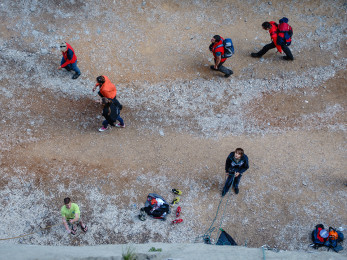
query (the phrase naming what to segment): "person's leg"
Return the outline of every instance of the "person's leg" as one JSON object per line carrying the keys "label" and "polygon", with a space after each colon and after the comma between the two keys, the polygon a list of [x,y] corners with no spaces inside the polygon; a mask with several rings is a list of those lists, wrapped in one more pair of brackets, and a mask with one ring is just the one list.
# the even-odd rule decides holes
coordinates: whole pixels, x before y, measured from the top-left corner
{"label": "person's leg", "polygon": [[117,119],[119,122],[119,124],[116,124],[116,127],[119,127],[124,128],[125,126],[123,119],[119,116],[121,115],[118,115]]}
{"label": "person's leg", "polygon": [[72,64],[68,64],[71,65],[73,72],[74,70],[76,74],[80,75],[81,74],[80,70],[77,65],[77,60],[76,62]]}
{"label": "person's leg", "polygon": [[81,73],[78,67],[77,66],[77,60],[75,63],[71,64],[72,70],[76,72],[75,73],[72,78],[73,79],[77,79],[81,74]]}
{"label": "person's leg", "polygon": [[82,231],[86,232],[88,228],[87,227],[82,221],[80,218],[79,223],[81,227]]}
{"label": "person's leg", "polygon": [[225,76],[225,77],[229,76],[233,74],[233,71],[229,69],[224,66],[223,67],[224,62],[221,62],[218,66],[218,70],[226,75]]}
{"label": "person's leg", "polygon": [[285,57],[284,55],[284,59],[287,60],[294,60],[294,58],[288,46],[284,45],[281,45],[282,49],[286,55]]}
{"label": "person's leg", "polygon": [[235,177],[233,185],[236,195],[237,194],[239,193],[239,189],[238,187],[242,176],[241,174],[237,177]]}
{"label": "person's leg", "polygon": [[225,184],[222,192],[222,196],[224,196],[229,190],[233,182],[234,176],[233,172],[232,174],[229,174]]}
{"label": "person's leg", "polygon": [[109,124],[110,123],[106,120],[104,120],[102,124],[104,127],[105,128],[107,128]]}
{"label": "person's leg", "polygon": [[259,57],[259,58],[263,56],[267,51],[271,49],[276,48],[275,44],[272,42],[268,44],[263,47],[262,50],[258,51],[260,52],[255,53],[251,53],[251,56],[254,57]]}

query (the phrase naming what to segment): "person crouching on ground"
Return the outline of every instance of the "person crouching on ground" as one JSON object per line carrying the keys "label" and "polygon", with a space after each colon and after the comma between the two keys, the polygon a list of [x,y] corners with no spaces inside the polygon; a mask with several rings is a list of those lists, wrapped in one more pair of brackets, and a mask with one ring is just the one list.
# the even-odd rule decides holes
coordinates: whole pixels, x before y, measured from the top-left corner
{"label": "person crouching on ground", "polygon": [[73,49],[68,43],[64,42],[63,41],[60,45],[60,49],[62,52],[63,58],[62,56],[61,64],[58,68],[59,70],[63,68],[64,68],[68,71],[69,71],[73,70],[75,73],[72,78],[73,79],[77,79],[81,74],[80,70],[77,66],[77,57]]}
{"label": "person crouching on ground", "polygon": [[[79,224],[83,232],[87,232],[88,228],[87,227],[82,221],[80,217],[80,212],[79,208],[77,204],[71,202],[70,198],[65,198],[64,201],[64,205],[61,209],[62,220],[67,232],[72,234],[75,235],[77,230],[77,225],[76,227],[75,222]],[[70,230],[69,225],[71,225],[71,229]]]}
{"label": "person crouching on ground", "polygon": [[224,53],[224,49],[223,40],[224,40],[221,36],[217,35],[216,35],[211,39],[211,43],[209,47],[210,51],[213,53],[215,65],[212,65],[209,67],[213,70],[219,71],[225,74],[224,76],[227,77],[231,76],[233,73],[233,71],[223,66],[224,62],[228,59],[227,58],[223,58]]}
{"label": "person crouching on ground", "polygon": [[[125,125],[123,120],[120,116],[120,108],[111,100],[103,96],[102,100],[103,110],[102,114],[105,118],[105,119],[102,124],[103,126],[98,130],[101,132],[105,131],[109,129],[109,125],[114,126],[121,128],[125,128]],[[116,124],[114,124],[117,120],[120,122],[115,125]]]}
{"label": "person crouching on ground", "polygon": [[[98,76],[96,79],[96,83],[92,90],[94,92],[98,86],[99,88],[98,94],[101,98],[105,97],[112,100],[112,102],[115,98],[116,100],[117,90],[115,86],[109,79],[107,76],[101,75],[103,76]],[[98,101],[97,101],[97,102],[101,103]]]}
{"label": "person crouching on ground", "polygon": [[222,196],[224,196],[229,190],[232,184],[236,195],[237,194],[239,193],[239,188],[238,188],[242,175],[249,167],[248,157],[244,154],[244,150],[241,148],[237,148],[235,151],[230,153],[226,160],[225,169],[227,179],[224,187],[222,192]]}

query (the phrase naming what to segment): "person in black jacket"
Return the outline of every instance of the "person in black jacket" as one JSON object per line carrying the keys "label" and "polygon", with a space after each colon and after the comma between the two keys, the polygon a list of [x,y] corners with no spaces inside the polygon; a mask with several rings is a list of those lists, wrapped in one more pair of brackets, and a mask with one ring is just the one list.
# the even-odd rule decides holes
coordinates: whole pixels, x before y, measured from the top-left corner
{"label": "person in black jacket", "polygon": [[[120,104],[118,101],[116,102],[107,98],[103,97],[102,99],[103,109],[102,115],[106,118],[105,119],[102,124],[103,126],[98,130],[101,132],[105,131],[109,129],[109,125],[118,127],[122,128],[126,128],[123,120],[120,116]],[[120,122],[115,125],[116,124],[114,124],[117,120]]]}
{"label": "person in black jacket", "polygon": [[239,188],[238,188],[242,175],[249,167],[248,157],[244,154],[244,150],[241,148],[237,148],[235,151],[230,153],[226,160],[225,169],[227,179],[224,187],[222,193],[222,197],[228,192],[232,184],[236,194],[240,193],[239,192]]}

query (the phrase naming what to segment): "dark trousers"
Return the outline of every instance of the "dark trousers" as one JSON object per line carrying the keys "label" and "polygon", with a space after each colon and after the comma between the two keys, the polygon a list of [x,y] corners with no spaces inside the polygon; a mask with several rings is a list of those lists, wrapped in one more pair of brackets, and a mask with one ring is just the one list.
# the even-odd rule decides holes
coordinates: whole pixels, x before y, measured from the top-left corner
{"label": "dark trousers", "polygon": [[[259,56],[263,56],[265,53],[271,49],[276,48],[275,44],[272,42],[268,44],[263,47],[258,53]],[[294,59],[292,54],[288,46],[284,45],[281,45],[281,47],[285,54],[287,55],[288,59],[292,60]]]}
{"label": "dark trousers", "polygon": [[228,177],[224,186],[222,194],[224,195],[225,194],[228,192],[231,186],[231,184],[234,188],[238,188],[239,183],[242,176],[241,174],[237,175],[239,176],[234,178],[234,173],[230,173]]}
{"label": "dark trousers", "polygon": [[[108,120],[104,120],[102,124],[106,129],[109,124],[112,126],[116,126],[113,124],[116,122],[109,122]],[[123,126],[124,125],[124,121],[123,120],[120,116],[119,114],[116,120],[118,120],[120,124],[121,125]]]}
{"label": "dark trousers", "polygon": [[[218,65],[218,69],[217,70],[225,74],[225,75],[229,75],[233,73],[233,71],[229,69],[224,66],[223,67],[224,62],[220,62]],[[213,67],[215,66],[211,66],[211,68]],[[215,70],[214,67],[213,69]]]}

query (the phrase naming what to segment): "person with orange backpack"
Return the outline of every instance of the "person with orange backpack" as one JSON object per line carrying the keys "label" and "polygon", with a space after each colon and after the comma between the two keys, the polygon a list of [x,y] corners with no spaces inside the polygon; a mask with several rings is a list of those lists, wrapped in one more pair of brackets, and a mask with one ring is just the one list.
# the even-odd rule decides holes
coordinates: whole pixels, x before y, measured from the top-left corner
{"label": "person with orange backpack", "polygon": [[73,70],[75,73],[72,78],[73,79],[77,79],[81,74],[80,70],[77,66],[77,57],[71,45],[66,42],[62,42],[60,45],[60,49],[62,52],[63,58],[62,56],[61,64],[58,68],[59,70],[63,68],[64,68],[68,71],[69,71]]}
{"label": "person with orange backpack", "polygon": [[273,21],[263,23],[262,26],[263,29],[269,31],[272,42],[264,46],[260,51],[255,53],[251,53],[251,56],[255,58],[260,58],[268,51],[273,48],[277,48],[278,52],[287,54],[282,58],[289,61],[294,60],[294,58],[288,46],[291,44],[291,40],[293,33],[292,27],[288,23],[288,18],[284,17],[279,20],[279,24]]}
{"label": "person with orange backpack", "polygon": [[225,74],[224,76],[227,78],[233,74],[233,71],[223,66],[224,63],[227,59],[229,57],[233,54],[233,46],[231,40],[232,39],[228,39],[231,43],[232,48],[232,52],[230,56],[226,56],[225,46],[224,43],[224,39],[220,36],[215,34],[211,40],[211,43],[209,47],[210,51],[213,53],[215,65],[211,65],[210,68],[213,70],[219,71]]}

